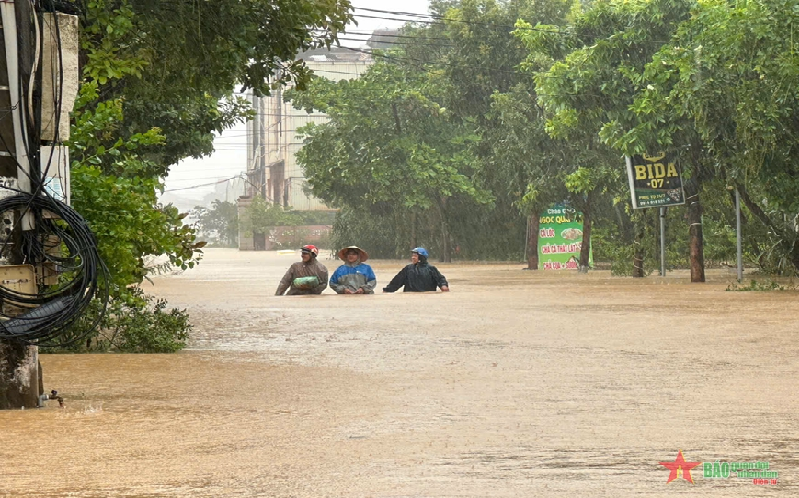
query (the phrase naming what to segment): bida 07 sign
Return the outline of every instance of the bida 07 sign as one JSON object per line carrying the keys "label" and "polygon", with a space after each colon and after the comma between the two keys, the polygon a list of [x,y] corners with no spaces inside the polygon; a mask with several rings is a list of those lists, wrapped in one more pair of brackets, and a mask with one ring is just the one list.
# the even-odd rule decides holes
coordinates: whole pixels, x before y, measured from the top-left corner
{"label": "bida 07 sign", "polygon": [[[543,270],[557,270],[578,269],[578,265],[583,238],[582,223],[582,214],[570,208],[560,205],[554,205],[544,211],[539,220],[539,235],[538,240],[539,262],[539,268]],[[593,266],[592,256],[589,251],[589,266]]]}
{"label": "bida 07 sign", "polygon": [[685,199],[679,167],[674,159],[664,153],[652,156],[646,154],[626,157],[628,178],[630,186],[633,208],[638,209],[652,207],[662,207],[685,204]]}

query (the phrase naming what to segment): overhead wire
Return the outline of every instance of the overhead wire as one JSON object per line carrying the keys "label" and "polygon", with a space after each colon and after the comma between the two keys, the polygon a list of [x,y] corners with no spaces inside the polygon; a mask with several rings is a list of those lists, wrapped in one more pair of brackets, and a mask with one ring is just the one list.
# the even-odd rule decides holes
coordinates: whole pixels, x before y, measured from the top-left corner
{"label": "overhead wire", "polygon": [[186,187],[182,187],[170,189],[163,190],[164,193],[184,190],[188,190],[202,187],[211,186],[227,182],[236,178],[240,178],[243,173],[237,175],[229,178],[222,179],[214,182],[207,183]]}
{"label": "overhead wire", "polygon": [[[507,25],[496,23],[453,18],[436,14],[426,14],[391,11],[361,7],[354,7],[354,9],[369,12],[387,14],[394,16],[400,16],[411,17],[411,19],[404,19],[393,17],[387,17],[375,16],[364,14],[353,14],[354,17],[401,21],[408,23],[435,24],[440,24],[446,22],[460,23],[469,25],[490,27],[507,29],[510,31],[532,31],[571,36],[580,36],[573,29],[556,26],[554,30],[550,27],[523,26]],[[669,42],[662,40],[640,40],[639,43],[646,43],[663,44]]]}
{"label": "overhead wire", "polygon": [[[390,14],[392,16],[381,16],[366,14],[360,14],[356,13],[352,16],[370,19],[400,21],[408,23],[433,24],[441,24],[445,22],[459,23],[468,25],[481,26],[506,29],[509,31],[517,30],[524,31],[536,31],[549,33],[566,34],[572,35],[574,33],[564,30],[556,30],[532,27],[519,27],[512,25],[507,25],[453,18],[449,17],[432,14],[405,13],[358,7],[355,7],[355,10],[377,13]],[[395,16],[411,17],[411,19],[396,17],[390,17]]]}

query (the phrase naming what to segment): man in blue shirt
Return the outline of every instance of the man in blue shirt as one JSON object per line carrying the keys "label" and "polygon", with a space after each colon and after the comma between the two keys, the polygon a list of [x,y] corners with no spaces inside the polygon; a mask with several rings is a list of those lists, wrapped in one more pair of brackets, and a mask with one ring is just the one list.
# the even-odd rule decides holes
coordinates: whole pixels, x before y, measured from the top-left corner
{"label": "man in blue shirt", "polygon": [[330,279],[330,287],[339,294],[373,294],[376,286],[376,277],[371,267],[364,263],[368,258],[368,253],[356,246],[351,246],[343,248],[339,251],[338,256],[346,263],[338,267]]}

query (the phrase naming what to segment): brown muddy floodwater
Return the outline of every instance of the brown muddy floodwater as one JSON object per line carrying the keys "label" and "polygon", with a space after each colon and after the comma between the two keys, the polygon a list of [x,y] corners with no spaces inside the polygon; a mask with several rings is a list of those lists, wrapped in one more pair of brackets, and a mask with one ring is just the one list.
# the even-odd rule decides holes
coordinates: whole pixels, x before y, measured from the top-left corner
{"label": "brown muddy floodwater", "polygon": [[[191,311],[195,328],[191,348],[174,355],[42,355],[46,389],[58,389],[66,399],[66,408],[0,412],[0,497],[308,497],[759,496],[799,496],[799,397],[795,393],[799,373],[798,292],[724,292],[732,276],[718,273],[706,284],[688,284],[686,274],[635,281],[597,272],[587,275],[519,271],[521,265],[438,265],[453,287],[449,294],[379,294],[372,296],[273,296],[279,278],[296,256],[209,249],[198,270],[160,278],[147,290]],[[681,477],[667,485],[670,471],[658,462],[675,461],[679,449],[690,462],[767,462],[778,475],[777,484],[755,485],[750,478],[704,478],[701,464],[692,471],[693,485]],[[400,262],[374,261],[381,288],[400,267]],[[332,272],[338,263],[324,260]]]}

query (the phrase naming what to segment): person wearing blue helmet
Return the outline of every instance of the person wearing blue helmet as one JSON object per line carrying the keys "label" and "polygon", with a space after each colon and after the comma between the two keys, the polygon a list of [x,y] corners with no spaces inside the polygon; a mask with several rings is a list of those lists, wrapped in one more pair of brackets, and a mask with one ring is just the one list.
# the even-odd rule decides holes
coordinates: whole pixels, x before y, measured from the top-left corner
{"label": "person wearing blue helmet", "polygon": [[403,268],[390,282],[387,286],[383,288],[383,292],[394,292],[404,286],[404,292],[415,292],[436,291],[439,287],[444,293],[450,290],[446,279],[435,266],[430,265],[428,262],[429,252],[420,246],[411,250],[411,263]]}

